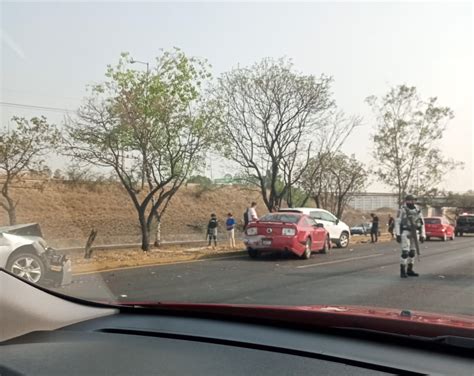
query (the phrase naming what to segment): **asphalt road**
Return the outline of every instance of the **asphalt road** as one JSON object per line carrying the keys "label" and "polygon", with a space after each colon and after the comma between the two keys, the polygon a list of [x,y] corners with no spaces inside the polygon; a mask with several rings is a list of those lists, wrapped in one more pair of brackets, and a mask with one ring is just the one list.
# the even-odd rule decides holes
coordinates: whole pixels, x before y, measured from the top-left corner
{"label": "asphalt road", "polygon": [[157,301],[291,305],[332,304],[389,307],[434,312],[474,315],[474,236],[458,238],[449,242],[433,241],[422,243],[422,259],[414,267],[421,277],[404,279],[399,278],[399,248],[396,242],[357,245],[346,249],[333,249],[329,255],[313,254],[310,260],[302,260],[290,255],[266,255],[254,260],[243,254],[229,257],[168,265],[135,268],[87,275],[76,276],[72,284],[59,290],[60,292],[95,300],[108,301]]}

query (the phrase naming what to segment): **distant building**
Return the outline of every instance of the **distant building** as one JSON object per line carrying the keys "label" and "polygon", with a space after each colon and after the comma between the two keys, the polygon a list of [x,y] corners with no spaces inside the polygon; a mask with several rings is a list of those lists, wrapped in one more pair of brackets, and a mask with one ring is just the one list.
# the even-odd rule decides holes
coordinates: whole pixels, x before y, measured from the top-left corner
{"label": "distant building", "polygon": [[396,194],[390,193],[371,193],[368,192],[364,193],[355,193],[348,203],[352,208],[363,211],[371,211],[382,208],[389,208],[395,210],[399,208],[398,197]]}

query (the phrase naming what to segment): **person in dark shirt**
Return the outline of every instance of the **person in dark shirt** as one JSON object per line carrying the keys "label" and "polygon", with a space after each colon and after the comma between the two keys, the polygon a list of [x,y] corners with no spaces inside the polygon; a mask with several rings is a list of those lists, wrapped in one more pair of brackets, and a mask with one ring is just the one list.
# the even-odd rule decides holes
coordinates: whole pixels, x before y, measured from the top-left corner
{"label": "person in dark shirt", "polygon": [[214,240],[214,244],[213,248],[217,247],[217,233],[218,221],[216,215],[217,214],[212,213],[211,216],[210,220],[207,227],[207,233],[209,242],[208,245],[210,248],[212,241],[213,240]]}
{"label": "person in dark shirt", "polygon": [[374,243],[378,241],[379,222],[379,218],[373,213],[371,213],[372,220],[371,235],[371,243]]}
{"label": "person in dark shirt", "polygon": [[393,217],[389,213],[388,226],[388,231],[391,235],[392,240],[394,237],[394,233],[395,221]]}

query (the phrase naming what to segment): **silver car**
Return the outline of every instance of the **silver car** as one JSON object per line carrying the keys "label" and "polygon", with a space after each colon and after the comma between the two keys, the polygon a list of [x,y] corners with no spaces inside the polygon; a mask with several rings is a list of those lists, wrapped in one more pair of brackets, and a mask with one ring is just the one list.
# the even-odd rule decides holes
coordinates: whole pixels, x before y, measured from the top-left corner
{"label": "silver car", "polygon": [[69,284],[72,278],[71,263],[67,258],[48,246],[42,236],[41,230],[38,224],[34,223],[4,227],[0,227],[0,267],[19,277],[23,278],[33,283],[41,285],[52,285],[56,287]]}

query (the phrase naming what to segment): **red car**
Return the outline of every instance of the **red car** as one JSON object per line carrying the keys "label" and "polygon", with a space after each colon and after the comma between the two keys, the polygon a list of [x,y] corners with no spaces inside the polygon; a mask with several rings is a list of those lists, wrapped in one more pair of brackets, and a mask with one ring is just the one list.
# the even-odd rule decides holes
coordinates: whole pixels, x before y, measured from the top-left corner
{"label": "red car", "polygon": [[448,238],[454,241],[455,235],[455,230],[454,226],[450,224],[448,220],[444,217],[425,217],[424,220],[425,224],[426,240],[429,240],[434,237],[440,238],[445,242]]}
{"label": "red car", "polygon": [[309,259],[312,251],[328,252],[331,246],[329,234],[322,224],[317,222],[307,215],[300,213],[279,212],[275,213],[270,213],[264,216],[257,221],[250,223],[245,232],[244,242],[247,248],[250,257],[255,258],[262,251],[289,251],[305,259]]}

